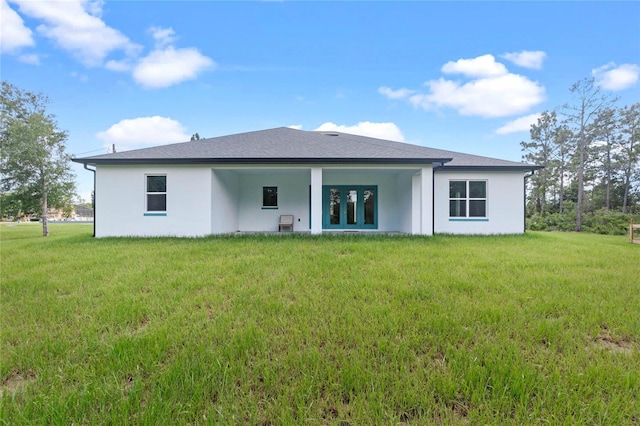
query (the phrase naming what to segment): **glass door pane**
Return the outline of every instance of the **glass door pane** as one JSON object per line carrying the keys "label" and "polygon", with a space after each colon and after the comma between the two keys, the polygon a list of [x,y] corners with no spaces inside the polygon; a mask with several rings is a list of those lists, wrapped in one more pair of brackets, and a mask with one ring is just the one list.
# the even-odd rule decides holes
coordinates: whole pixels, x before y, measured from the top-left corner
{"label": "glass door pane", "polygon": [[329,205],[330,225],[338,225],[341,223],[340,221],[341,191],[337,188],[331,188],[329,191]]}
{"label": "glass door pane", "polygon": [[364,225],[371,225],[375,224],[375,191],[372,189],[365,189],[363,193],[364,205]]}
{"label": "glass door pane", "polygon": [[347,225],[353,225],[357,224],[357,214],[358,192],[356,189],[348,189],[347,192]]}

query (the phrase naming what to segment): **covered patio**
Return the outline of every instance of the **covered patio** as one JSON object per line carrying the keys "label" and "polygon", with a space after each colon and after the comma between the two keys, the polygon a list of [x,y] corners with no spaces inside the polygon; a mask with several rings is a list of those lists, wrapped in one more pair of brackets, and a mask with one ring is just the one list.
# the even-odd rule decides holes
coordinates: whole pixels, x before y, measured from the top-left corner
{"label": "covered patio", "polygon": [[277,232],[279,215],[294,215],[294,231],[315,234],[326,232],[380,232],[430,235],[432,231],[432,167],[402,166],[342,166],[338,165],[271,167],[247,165],[239,166],[216,167],[212,169],[212,192],[211,225],[212,233],[253,232]]}

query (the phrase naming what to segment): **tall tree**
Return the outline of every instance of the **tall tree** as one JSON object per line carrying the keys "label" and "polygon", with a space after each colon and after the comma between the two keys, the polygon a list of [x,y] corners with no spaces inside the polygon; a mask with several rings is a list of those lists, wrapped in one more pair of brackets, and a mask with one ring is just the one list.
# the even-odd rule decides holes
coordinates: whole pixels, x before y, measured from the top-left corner
{"label": "tall tree", "polygon": [[48,208],[63,208],[70,203],[75,191],[74,176],[71,171],[70,156],[65,153],[66,132],[59,129],[54,116],[45,112],[49,101],[47,97],[41,93],[34,93],[20,89],[3,80],[0,98],[0,171],[2,192],[11,194],[12,199],[26,213],[39,214],[42,219],[43,236],[48,236]]}
{"label": "tall tree", "polygon": [[594,79],[583,79],[573,84],[570,89],[570,93],[572,98],[572,102],[563,106],[564,113],[567,117],[569,122],[575,126],[575,132],[577,136],[577,184],[578,188],[576,210],[576,222],[575,231],[582,231],[582,222],[584,190],[584,178],[587,149],[591,141],[591,137],[587,132],[588,127],[600,111],[609,107],[617,100],[608,94],[603,94],[595,84]]}
{"label": "tall tree", "polygon": [[523,159],[530,162],[544,167],[541,171],[530,179],[533,185],[532,194],[534,198],[534,210],[544,214],[548,213],[547,204],[547,200],[552,171],[552,161],[554,157],[555,144],[554,144],[557,125],[557,118],[555,112],[544,111],[538,119],[536,123],[531,125],[530,132],[530,142],[522,141],[521,146],[524,152]]}
{"label": "tall tree", "polygon": [[624,179],[624,193],[622,209],[626,213],[629,203],[629,197],[631,186],[631,182],[634,172],[638,170],[640,159],[640,102],[630,106],[626,106],[620,110],[620,115],[621,149],[619,155],[619,160],[622,165],[622,172]]}
{"label": "tall tree", "polygon": [[556,146],[556,160],[557,164],[556,168],[558,185],[558,209],[559,213],[563,213],[564,209],[564,199],[565,185],[572,161],[574,148],[574,142],[575,138],[573,133],[569,127],[563,123],[556,129],[554,142]]}
{"label": "tall tree", "polygon": [[618,131],[618,110],[611,108],[605,108],[598,112],[587,132],[594,138],[594,153],[597,160],[594,165],[602,175],[600,179],[604,190],[604,206],[607,210],[611,210],[611,190],[612,180],[615,176],[616,171],[615,152],[619,144]]}

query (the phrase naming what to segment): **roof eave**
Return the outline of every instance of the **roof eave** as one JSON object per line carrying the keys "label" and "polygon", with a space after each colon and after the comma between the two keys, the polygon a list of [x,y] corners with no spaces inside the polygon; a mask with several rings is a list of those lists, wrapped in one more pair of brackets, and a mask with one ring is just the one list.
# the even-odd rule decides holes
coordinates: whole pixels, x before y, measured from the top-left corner
{"label": "roof eave", "polygon": [[142,159],[122,158],[76,158],[71,160],[77,163],[93,165],[138,165],[161,164],[209,164],[213,165],[220,164],[228,165],[237,164],[243,165],[252,164],[323,164],[329,163],[334,164],[419,164],[446,163],[452,161],[452,158],[146,158]]}
{"label": "roof eave", "polygon": [[438,171],[445,170],[458,171],[486,171],[490,170],[513,171],[531,171],[538,170],[544,168],[544,166],[532,165],[522,164],[524,165],[486,165],[482,166],[464,165],[445,165],[435,170]]}

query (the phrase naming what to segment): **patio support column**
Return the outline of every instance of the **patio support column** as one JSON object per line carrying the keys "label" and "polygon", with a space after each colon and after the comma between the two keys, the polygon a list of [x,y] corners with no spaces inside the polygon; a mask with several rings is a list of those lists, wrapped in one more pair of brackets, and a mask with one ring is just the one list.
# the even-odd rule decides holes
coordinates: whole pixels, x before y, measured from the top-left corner
{"label": "patio support column", "polygon": [[432,181],[433,179],[432,166],[427,167],[422,167],[420,174],[420,188],[421,196],[420,194],[421,214],[421,235],[432,235],[433,231],[432,227],[433,221],[433,206],[432,187],[433,189]]}
{"label": "patio support column", "polygon": [[422,212],[421,203],[421,179],[420,172],[412,176],[411,201],[411,235],[417,235],[421,234],[421,210]]}
{"label": "patio support column", "polygon": [[318,167],[313,167],[311,170],[311,234],[322,234],[322,194],[323,172],[322,168]]}

